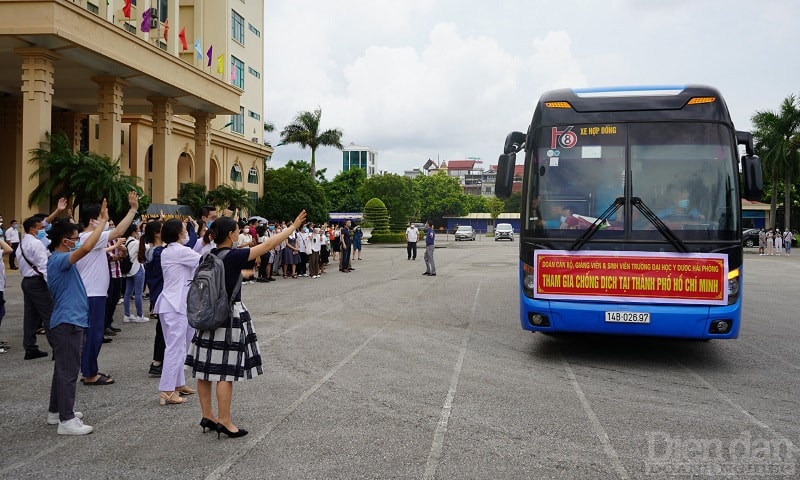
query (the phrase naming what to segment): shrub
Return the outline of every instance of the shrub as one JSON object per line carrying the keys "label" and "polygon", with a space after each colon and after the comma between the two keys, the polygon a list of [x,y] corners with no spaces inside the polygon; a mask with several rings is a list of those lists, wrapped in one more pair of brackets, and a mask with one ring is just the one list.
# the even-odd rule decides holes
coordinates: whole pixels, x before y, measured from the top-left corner
{"label": "shrub", "polygon": [[406,243],[405,233],[380,233],[376,234],[373,230],[372,236],[371,236],[368,241],[371,244],[384,243]]}
{"label": "shrub", "polygon": [[373,227],[372,235],[379,234],[389,234],[389,220],[387,208],[381,200],[377,198],[373,198],[368,201],[364,207],[364,225]]}

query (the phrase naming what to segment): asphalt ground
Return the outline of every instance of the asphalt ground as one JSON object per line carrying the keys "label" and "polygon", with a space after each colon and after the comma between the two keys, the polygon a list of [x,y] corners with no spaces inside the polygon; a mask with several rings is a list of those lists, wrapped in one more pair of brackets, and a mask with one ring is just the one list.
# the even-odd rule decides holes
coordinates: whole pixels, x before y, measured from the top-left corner
{"label": "asphalt ground", "polygon": [[422,247],[415,262],[406,260],[405,249],[366,245],[354,272],[345,274],[333,268],[319,279],[286,279],[243,286],[243,300],[253,315],[264,363],[264,375],[234,385],[233,418],[249,435],[234,440],[201,431],[198,399],[191,395],[186,405],[158,406],[158,379],[148,375],[155,324],[122,324],[120,305],[117,324],[124,330],[100,351],[100,370],[112,374],[117,383],[101,387],[77,386],[77,408],[96,431],[83,437],[60,436],[45,420],[53,364],[48,358],[24,361],[21,343],[22,298],[18,273],[7,272],[7,315],[0,328],[0,337],[13,345],[0,360],[0,478],[101,478],[374,479],[439,478],[443,479],[798,478],[800,363],[800,297],[797,293],[800,251],[789,257],[761,257],[748,248],[745,258],[743,326],[738,340],[702,342],[651,338],[588,336],[550,337],[523,331],[519,325],[517,273],[518,242],[454,242],[442,235],[436,253],[437,277],[423,277]]}

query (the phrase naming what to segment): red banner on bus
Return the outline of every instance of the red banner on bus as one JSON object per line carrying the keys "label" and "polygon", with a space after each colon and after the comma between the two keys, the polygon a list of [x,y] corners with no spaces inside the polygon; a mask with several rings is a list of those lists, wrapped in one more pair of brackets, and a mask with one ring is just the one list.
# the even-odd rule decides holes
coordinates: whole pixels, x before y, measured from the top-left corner
{"label": "red banner on bus", "polygon": [[567,251],[537,250],[534,254],[534,271],[536,282],[535,297],[546,299],[625,300],[633,302],[658,302],[725,305],[728,301],[727,279],[728,275],[727,256],[720,254],[697,254],[629,252],[625,253],[596,251],[571,252]]}

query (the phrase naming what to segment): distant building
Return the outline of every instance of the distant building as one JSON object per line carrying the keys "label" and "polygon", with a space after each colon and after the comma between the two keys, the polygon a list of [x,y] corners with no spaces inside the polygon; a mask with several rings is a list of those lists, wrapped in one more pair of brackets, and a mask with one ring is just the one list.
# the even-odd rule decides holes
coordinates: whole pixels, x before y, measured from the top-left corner
{"label": "distant building", "polygon": [[342,171],[348,171],[354,168],[360,168],[366,171],[366,175],[368,178],[376,174],[376,161],[378,153],[375,149],[365,146],[360,146],[353,143],[343,148],[343,158]]}

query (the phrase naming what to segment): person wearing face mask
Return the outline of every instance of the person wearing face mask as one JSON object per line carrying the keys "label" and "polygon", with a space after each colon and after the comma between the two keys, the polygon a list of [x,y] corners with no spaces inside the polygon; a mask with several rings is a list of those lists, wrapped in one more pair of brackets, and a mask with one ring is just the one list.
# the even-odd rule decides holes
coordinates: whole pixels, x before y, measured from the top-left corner
{"label": "person wearing face mask", "polygon": [[76,381],[81,365],[81,351],[86,330],[89,325],[89,302],[84,284],[76,266],[80,259],[94,251],[98,245],[102,253],[106,244],[100,242],[108,216],[106,201],[104,199],[97,217],[97,227],[83,242],[79,236],[79,226],[68,221],[56,222],[50,232],[51,241],[50,250],[52,254],[47,263],[48,285],[54,300],[54,307],[50,324],[50,336],[54,351],[54,367],[47,418],[48,425],[58,425],[57,435],[84,435],[93,432],[93,427],[83,424],[81,413],[74,411],[76,391]]}
{"label": "person wearing face mask", "polygon": [[189,247],[185,246],[189,233],[184,223],[177,219],[170,219],[162,225],[160,235],[165,246],[161,252],[160,260],[164,288],[158,296],[154,306],[154,312],[158,315],[162,328],[165,344],[164,359],[162,365],[159,386],[160,395],[159,400],[160,405],[172,405],[186,403],[185,395],[192,395],[196,391],[186,385],[183,365],[189,344],[194,334],[194,329],[189,326],[186,314],[186,300],[188,288],[200,259],[201,255]]}
{"label": "person wearing face mask", "polygon": [[674,185],[670,185],[667,189],[667,197],[672,199],[672,205],[661,210],[656,214],[663,220],[669,220],[669,217],[682,217],[694,219],[700,219],[704,218],[696,208],[693,208],[688,189]]}
{"label": "person wearing face mask", "polygon": [[46,357],[47,353],[40,350],[37,344],[36,332],[41,327],[45,328],[45,333],[49,334],[49,327],[53,306],[53,300],[47,285],[47,262],[50,255],[41,240],[46,234],[41,216],[32,216],[23,221],[23,235],[18,248],[20,272],[22,276],[21,288],[23,292],[24,309],[23,318],[23,346],[25,350],[24,358],[28,360]]}
{"label": "person wearing face mask", "polygon": [[[144,323],[149,322],[149,317],[143,316],[143,300],[142,296],[144,283],[144,268],[138,259],[139,243],[138,228],[134,225],[130,225],[124,236],[128,239],[125,242],[126,250],[131,261],[131,269],[124,275],[125,279],[125,284],[123,305],[124,315],[123,322]],[[131,298],[133,298],[136,311],[136,316],[131,316],[130,311],[130,304]]]}
{"label": "person wearing face mask", "polygon": [[19,244],[20,238],[18,227],[18,223],[16,220],[12,220],[9,228],[5,232],[5,241],[9,244],[12,249],[12,251],[9,256],[9,268],[12,270],[17,270],[18,268],[15,261],[15,252]]}
{"label": "person wearing face mask", "polygon": [[89,322],[82,354],[81,369],[83,376],[82,382],[86,385],[108,385],[114,383],[109,374],[99,372],[98,357],[103,342],[105,327],[106,299],[110,281],[110,273],[105,249],[109,241],[121,237],[132,223],[139,206],[137,193],[132,191],[128,195],[129,210],[125,217],[117,224],[114,230],[105,231],[105,221],[100,222],[101,204],[82,204],[80,212],[80,221],[84,227],[79,239],[84,244],[97,228],[101,229],[100,239],[91,251],[77,262],[77,268],[83,281],[88,299],[89,309]]}

